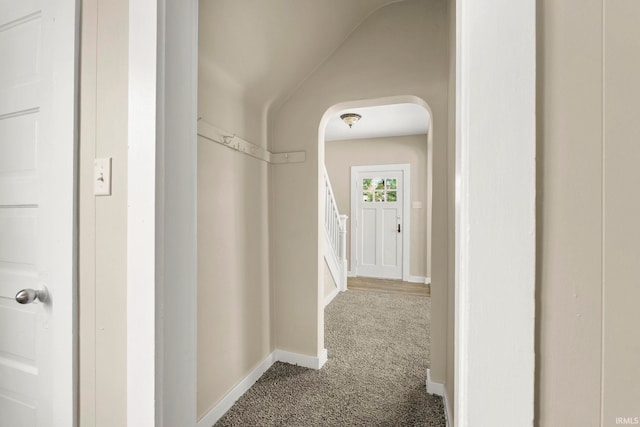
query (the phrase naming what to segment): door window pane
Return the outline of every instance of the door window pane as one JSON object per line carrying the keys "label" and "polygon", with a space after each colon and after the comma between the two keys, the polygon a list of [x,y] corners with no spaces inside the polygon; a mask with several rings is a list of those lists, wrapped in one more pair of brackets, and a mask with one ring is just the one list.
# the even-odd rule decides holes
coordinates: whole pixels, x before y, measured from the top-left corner
{"label": "door window pane", "polygon": [[398,187],[396,187],[397,184],[396,179],[386,179],[386,188],[389,189],[394,190]]}
{"label": "door window pane", "polygon": [[365,202],[397,202],[397,178],[367,178],[362,180],[362,200]]}

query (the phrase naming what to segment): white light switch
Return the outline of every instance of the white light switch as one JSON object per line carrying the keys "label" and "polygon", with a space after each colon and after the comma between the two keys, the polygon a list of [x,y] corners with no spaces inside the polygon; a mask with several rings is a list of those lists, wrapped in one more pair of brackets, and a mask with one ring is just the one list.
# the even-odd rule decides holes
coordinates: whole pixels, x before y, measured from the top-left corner
{"label": "white light switch", "polygon": [[102,158],[94,160],[94,195],[99,196],[107,196],[111,195],[111,158]]}
{"label": "white light switch", "polygon": [[412,204],[412,208],[415,209],[421,209],[423,206],[421,201],[413,201]]}

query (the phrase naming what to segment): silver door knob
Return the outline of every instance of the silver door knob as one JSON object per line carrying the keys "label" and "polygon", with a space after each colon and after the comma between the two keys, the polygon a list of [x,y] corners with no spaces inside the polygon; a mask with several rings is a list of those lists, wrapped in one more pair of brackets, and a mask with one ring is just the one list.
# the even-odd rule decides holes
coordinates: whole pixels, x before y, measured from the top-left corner
{"label": "silver door knob", "polygon": [[44,302],[48,299],[48,293],[45,287],[41,289],[36,290],[28,288],[21,290],[16,294],[15,299],[18,303],[23,304],[27,304],[35,302],[37,300]]}

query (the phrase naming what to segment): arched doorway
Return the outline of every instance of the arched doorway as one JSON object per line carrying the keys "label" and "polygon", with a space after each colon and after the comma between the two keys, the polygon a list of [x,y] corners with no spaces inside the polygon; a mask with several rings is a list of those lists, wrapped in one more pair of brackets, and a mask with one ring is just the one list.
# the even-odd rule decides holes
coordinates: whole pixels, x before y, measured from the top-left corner
{"label": "arched doorway", "polygon": [[[414,135],[418,132],[426,133],[424,162],[420,164],[413,162],[414,176],[421,176],[424,182],[420,182],[421,194],[419,208],[406,210],[417,211],[419,213],[407,212],[406,218],[414,217],[413,222],[420,224],[412,234],[407,227],[403,244],[406,249],[402,251],[405,262],[400,266],[402,280],[429,283],[431,265],[432,241],[431,237],[433,172],[432,164],[433,140],[433,116],[428,103],[419,97],[406,95],[338,103],[326,110],[320,122],[318,134],[318,181],[319,207],[318,236],[322,235],[325,228],[332,220],[325,215],[332,215],[332,210],[325,207],[335,205],[340,206],[340,213],[346,213],[353,217],[353,208],[351,204],[353,184],[351,179],[344,176],[347,167],[365,164],[372,161],[371,157],[358,159],[353,165],[341,164],[342,176],[336,188],[326,192],[325,177],[326,139],[340,139],[349,133],[338,133],[330,126],[346,111],[372,112],[390,106],[417,106],[423,113],[419,118],[425,121],[423,130],[416,129]],[[412,134],[409,130],[404,132],[398,129],[381,129],[385,126],[375,126],[366,131],[360,130],[343,139],[380,138],[380,136],[391,137]],[[350,261],[349,265],[345,261],[343,269],[347,267],[350,275],[356,274],[354,259],[356,251],[354,237],[348,237],[346,242],[351,242],[346,249],[345,255]],[[318,290],[331,300],[325,276],[330,270],[320,267],[318,285],[326,288]],[[330,239],[319,239],[318,246],[319,266],[324,263],[326,245],[330,244]],[[410,260],[422,256],[421,274],[411,274]],[[378,163],[394,163],[398,158],[378,160]],[[345,225],[348,233],[355,229],[351,222]],[[412,245],[421,251],[414,250],[414,257],[408,253]],[[335,193],[338,200],[326,200]],[[415,233],[424,233],[423,237],[415,238]],[[404,205],[409,206],[409,194]],[[319,327],[324,328],[324,317]],[[417,241],[414,245],[410,244],[411,239]],[[347,272],[342,275],[346,281]],[[346,289],[346,285],[338,288]]]}

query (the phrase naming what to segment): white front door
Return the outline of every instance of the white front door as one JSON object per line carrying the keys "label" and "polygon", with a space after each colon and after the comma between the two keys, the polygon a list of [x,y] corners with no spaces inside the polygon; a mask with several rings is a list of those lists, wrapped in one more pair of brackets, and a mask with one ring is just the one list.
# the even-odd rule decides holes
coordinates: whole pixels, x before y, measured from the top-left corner
{"label": "white front door", "polygon": [[[0,360],[0,427],[39,426],[74,426],[75,353],[74,304],[75,260],[75,175],[77,25],[75,0],[0,0]],[[48,289],[48,295],[38,291]]]}
{"label": "white front door", "polygon": [[379,166],[377,170],[356,170],[354,183],[353,198],[356,204],[355,227],[354,239],[356,244],[356,274],[360,276],[393,279],[403,279],[403,247],[405,231],[404,205],[405,191],[404,187],[405,179],[405,171],[394,167],[385,167]]}

